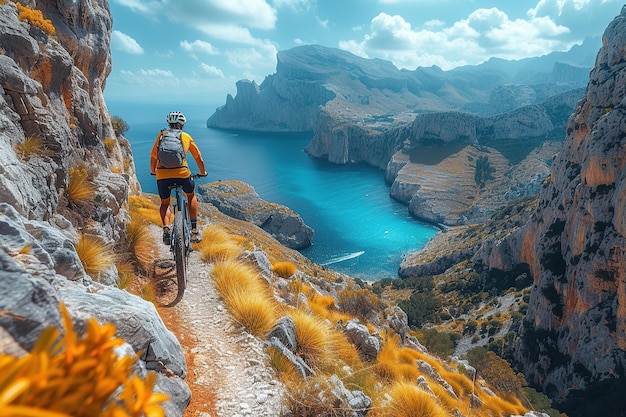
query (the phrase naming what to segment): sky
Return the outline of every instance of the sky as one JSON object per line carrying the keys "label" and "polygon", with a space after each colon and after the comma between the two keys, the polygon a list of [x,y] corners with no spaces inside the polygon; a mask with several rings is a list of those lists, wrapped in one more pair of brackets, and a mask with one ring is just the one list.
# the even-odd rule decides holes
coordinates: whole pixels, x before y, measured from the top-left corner
{"label": "sky", "polygon": [[589,37],[600,37],[613,18],[619,14],[624,3],[617,0],[108,0],[114,24],[111,40],[112,68],[104,91],[107,101],[134,103],[169,103],[177,101],[217,107],[225,103],[227,94],[236,95],[236,81],[243,79],[253,80],[260,84],[266,76],[276,73],[276,52],[303,45],[314,44],[345,50],[365,58],[378,58],[390,61],[397,67],[411,70],[436,65],[445,70],[464,65],[477,65],[493,57],[511,60],[544,55],[554,51],[565,51]]}

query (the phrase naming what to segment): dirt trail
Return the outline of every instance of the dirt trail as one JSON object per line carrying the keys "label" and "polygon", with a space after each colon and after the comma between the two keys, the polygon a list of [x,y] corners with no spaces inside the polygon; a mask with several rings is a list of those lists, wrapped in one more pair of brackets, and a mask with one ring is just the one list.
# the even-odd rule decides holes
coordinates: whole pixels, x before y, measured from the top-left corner
{"label": "dirt trail", "polygon": [[[263,348],[263,342],[250,335],[231,319],[215,290],[210,275],[211,266],[201,261],[198,252],[191,252],[188,268],[188,287],[182,300],[173,308],[159,309],[167,326],[177,337],[183,348],[187,359],[188,375],[186,381],[192,392],[192,400],[185,414],[186,417],[227,417],[260,416],[274,417],[282,414],[281,410],[283,386],[276,378],[273,369],[267,365],[268,358]],[[161,229],[155,226],[152,231],[156,242],[161,242]],[[160,243],[159,248],[161,258],[170,256],[166,247]]]}

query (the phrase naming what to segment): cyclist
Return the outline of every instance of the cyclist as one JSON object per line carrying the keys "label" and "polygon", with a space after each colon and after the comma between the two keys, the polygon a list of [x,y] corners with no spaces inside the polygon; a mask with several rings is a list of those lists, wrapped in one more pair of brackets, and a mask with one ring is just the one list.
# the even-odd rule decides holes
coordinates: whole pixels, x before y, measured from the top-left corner
{"label": "cyclist", "polygon": [[[186,160],[186,156],[189,151],[197,163],[201,176],[207,175],[201,153],[191,136],[182,130],[187,119],[181,112],[173,111],[168,114],[166,118],[169,127],[160,131],[152,148],[150,164],[151,174],[156,176],[158,191],[160,199],[160,215],[163,226],[163,243],[169,246],[171,237],[170,220],[170,201],[171,191],[169,187],[176,185],[182,185],[183,192],[187,195],[192,231],[192,241],[197,242],[201,239],[197,226],[198,205],[195,193],[195,184]],[[179,154],[177,164],[162,162],[173,158],[165,153],[166,141],[171,144],[169,152],[173,154],[175,147],[180,147],[175,151]]]}

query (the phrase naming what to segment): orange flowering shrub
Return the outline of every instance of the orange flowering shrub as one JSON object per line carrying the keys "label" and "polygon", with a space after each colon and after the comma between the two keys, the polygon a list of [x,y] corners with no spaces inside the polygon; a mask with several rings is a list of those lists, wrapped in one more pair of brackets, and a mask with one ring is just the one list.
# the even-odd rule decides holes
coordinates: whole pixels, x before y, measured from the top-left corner
{"label": "orange flowering shrub", "polygon": [[[85,334],[80,340],[73,329],[73,324],[65,306],[60,304],[65,333],[59,343],[59,330],[51,326],[42,333],[32,352],[20,358],[0,354],[0,415],[7,417],[27,416],[32,417],[143,417],[165,417],[160,403],[168,399],[166,394],[152,392],[157,375],[152,371],[144,381],[136,375],[131,375],[132,367],[137,358],[128,356],[119,358],[113,349],[125,342],[115,336],[115,325],[109,324],[99,325],[93,317],[87,323]],[[121,387],[115,398],[110,397]]]}
{"label": "orange flowering shrub", "polygon": [[23,21],[26,21],[32,25],[37,27],[49,35],[54,35],[56,29],[55,28],[50,20],[44,18],[42,13],[40,10],[32,9],[28,6],[23,6],[20,2],[15,2],[19,12],[18,18]]}

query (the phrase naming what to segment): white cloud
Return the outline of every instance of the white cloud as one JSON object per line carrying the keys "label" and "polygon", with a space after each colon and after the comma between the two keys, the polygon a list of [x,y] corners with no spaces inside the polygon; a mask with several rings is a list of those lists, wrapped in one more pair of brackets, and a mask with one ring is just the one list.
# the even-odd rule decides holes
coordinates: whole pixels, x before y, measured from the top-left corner
{"label": "white cloud", "polygon": [[162,0],[163,14],[174,20],[197,28],[204,31],[207,26],[236,26],[240,25],[260,29],[274,29],[277,17],[277,11],[264,0],[214,0],[210,1],[202,0]]}
{"label": "white cloud", "polygon": [[146,2],[139,0],[113,0],[114,2],[130,9],[137,13],[144,14],[151,14],[159,8],[159,1],[150,1]]}
{"label": "white cloud", "polygon": [[129,54],[140,55],[144,53],[143,48],[139,45],[137,41],[128,35],[119,31],[115,30],[112,33],[111,38],[112,48],[125,52]]}
{"label": "white cloud", "polygon": [[310,0],[273,0],[272,3],[276,8],[289,8],[297,12],[301,12],[310,10],[312,6]]}
{"label": "white cloud", "polygon": [[212,44],[208,42],[200,40],[195,40],[191,42],[184,40],[180,42],[181,48],[186,51],[193,53],[197,52],[212,55],[218,54],[218,51],[214,48]]}
{"label": "white cloud", "polygon": [[159,69],[141,69],[136,72],[125,70],[120,71],[121,78],[125,80],[128,84],[136,86],[138,85],[149,86],[162,86],[175,84],[179,84],[179,82],[171,71]]}
{"label": "white cloud", "polygon": [[260,71],[266,74],[274,71],[276,66],[276,59],[277,49],[270,41],[253,48],[243,48],[231,50],[225,53],[229,62],[234,66],[242,69]]}
{"label": "white cloud", "polygon": [[205,63],[201,63],[200,66],[203,71],[208,74],[218,78],[224,78],[224,75],[222,71],[214,66],[209,65]]}
{"label": "white cloud", "polygon": [[426,22],[422,29],[413,28],[403,16],[380,13],[371,20],[368,33],[360,40],[346,40],[339,42],[339,47],[362,57],[377,57],[391,61],[399,68],[414,69],[418,66],[429,66],[435,64],[447,70],[460,65],[478,64],[494,56],[506,59],[517,59],[545,54],[557,50],[563,50],[570,47],[572,43],[561,38],[570,32],[568,28],[558,24],[548,16],[530,16],[526,19],[511,20],[507,14],[497,8],[480,9],[474,11],[466,18],[448,25],[438,20]]}

